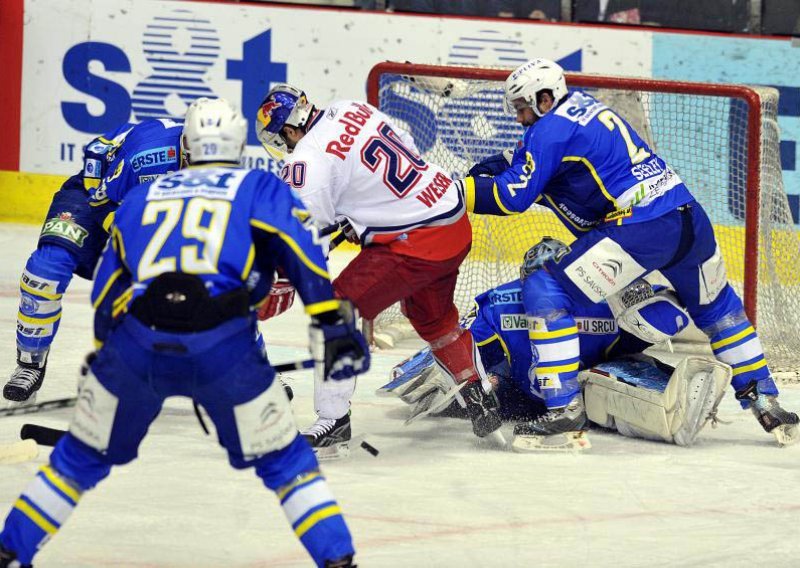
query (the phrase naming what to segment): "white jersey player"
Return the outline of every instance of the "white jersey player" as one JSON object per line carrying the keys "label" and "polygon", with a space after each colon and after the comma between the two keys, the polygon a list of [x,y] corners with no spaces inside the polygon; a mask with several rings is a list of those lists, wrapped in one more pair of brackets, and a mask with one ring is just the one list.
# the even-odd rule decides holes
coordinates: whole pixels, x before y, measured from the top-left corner
{"label": "white jersey player", "polygon": [[[351,300],[365,319],[374,319],[381,311],[399,301],[418,334],[430,344],[435,358],[454,382],[464,385],[463,392],[476,436],[486,436],[501,425],[480,380],[474,361],[474,347],[470,331],[460,329],[453,294],[459,267],[471,248],[471,228],[463,199],[447,172],[421,158],[412,138],[386,115],[365,102],[339,101],[317,110],[300,90],[288,85],[277,85],[268,93],[257,113],[256,132],[268,151],[286,153],[283,177],[296,191],[318,224],[342,223],[350,240],[362,244],[362,250],[334,282],[336,294]],[[350,438],[349,402],[355,383],[343,381],[336,384],[317,382],[314,401],[320,420],[305,434],[315,448],[345,445]]]}

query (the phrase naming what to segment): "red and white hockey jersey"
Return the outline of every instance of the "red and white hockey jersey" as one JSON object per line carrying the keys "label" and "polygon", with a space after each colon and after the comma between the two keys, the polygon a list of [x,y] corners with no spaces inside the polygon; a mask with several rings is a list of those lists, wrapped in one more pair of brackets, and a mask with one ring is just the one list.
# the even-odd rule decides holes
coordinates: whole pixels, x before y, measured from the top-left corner
{"label": "red and white hockey jersey", "polygon": [[369,104],[355,101],[338,101],[319,111],[311,118],[305,135],[286,159],[281,175],[298,193],[304,203],[319,224],[326,225],[347,218],[363,244],[383,243],[399,253],[434,260],[448,258],[463,250],[471,241],[471,231],[463,199],[448,174],[439,167],[422,159],[411,136],[393,123],[392,119]]}

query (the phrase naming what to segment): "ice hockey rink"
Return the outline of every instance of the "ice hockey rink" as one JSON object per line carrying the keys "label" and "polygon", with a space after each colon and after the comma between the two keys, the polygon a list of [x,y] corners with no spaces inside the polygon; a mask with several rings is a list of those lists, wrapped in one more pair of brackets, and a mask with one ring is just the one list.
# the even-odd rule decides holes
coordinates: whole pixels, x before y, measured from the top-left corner
{"label": "ice hockey rink", "polygon": [[[360,378],[352,409],[354,436],[364,438],[381,452],[375,457],[355,447],[350,458],[322,465],[354,536],[360,567],[429,566],[433,567],[602,566],[798,566],[800,551],[797,529],[800,512],[800,446],[780,449],[729,393],[721,404],[720,418],[731,423],[705,429],[692,449],[630,439],[611,433],[591,431],[592,449],[579,454],[515,454],[479,444],[466,421],[427,419],[404,428],[408,407],[397,398],[376,397],[375,390],[386,382],[391,367],[414,351],[414,344],[403,348],[373,353],[371,372]],[[203,434],[186,399],[174,399],[155,422],[136,462],[115,470],[99,488],[85,495],[70,521],[36,559],[36,567],[265,567],[312,566],[310,559],[286,523],[277,500],[251,471],[233,471],[216,440]],[[74,395],[80,361],[91,347],[90,283],[76,279],[65,300],[63,321],[51,355],[40,401]],[[37,238],[36,227],[0,224],[0,342],[4,377],[14,366],[14,335],[19,273]],[[273,363],[306,358],[307,317],[297,305],[291,311],[263,327]],[[0,500],[4,513],[37,469],[47,461],[49,450],[44,448],[35,462],[0,466]],[[66,428],[72,411],[67,409],[1,419],[0,444],[17,440],[24,422]],[[297,422],[301,428],[313,422],[311,372],[298,372],[291,376]],[[783,387],[782,402],[789,410],[800,410],[800,387]],[[334,253],[333,269],[347,261],[340,253]]]}

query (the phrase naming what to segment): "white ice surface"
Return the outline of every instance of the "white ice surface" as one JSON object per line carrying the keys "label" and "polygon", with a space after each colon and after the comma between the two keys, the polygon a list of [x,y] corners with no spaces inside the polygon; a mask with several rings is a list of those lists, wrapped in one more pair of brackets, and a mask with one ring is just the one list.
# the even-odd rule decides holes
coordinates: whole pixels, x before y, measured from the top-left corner
{"label": "white ice surface", "polygon": [[[374,352],[372,370],[360,379],[352,410],[354,435],[362,435],[381,452],[377,459],[357,448],[346,461],[326,462],[322,467],[353,531],[359,566],[505,567],[530,566],[800,566],[800,446],[780,449],[747,412],[740,411],[731,394],[722,403],[721,416],[733,424],[704,431],[694,447],[687,449],[592,431],[593,449],[579,455],[520,455],[479,446],[467,422],[433,418],[404,428],[407,406],[397,399],[377,398],[373,391],[386,381],[390,367],[414,350],[409,348]],[[242,567],[307,566],[313,565],[286,523],[279,505],[251,471],[232,471],[214,438],[204,437],[186,400],[176,398],[153,425],[136,462],[115,470],[97,489],[85,495],[71,520],[37,557],[36,567],[105,567],[109,566]],[[73,395],[80,361],[91,346],[89,283],[76,278],[65,300],[63,321],[51,355],[40,401]],[[0,343],[4,362],[0,372],[9,374],[14,364],[14,335],[18,276],[37,238],[35,228],[0,224]],[[299,308],[264,326],[273,362],[305,358],[307,319]],[[46,449],[34,463],[0,466],[0,503],[10,505],[48,455]],[[0,444],[18,439],[20,427],[27,422],[66,428],[72,411],[62,410],[35,415],[0,418]],[[313,421],[311,373],[294,374],[295,410],[300,427]],[[781,398],[788,408],[800,409],[800,389],[786,388]]]}

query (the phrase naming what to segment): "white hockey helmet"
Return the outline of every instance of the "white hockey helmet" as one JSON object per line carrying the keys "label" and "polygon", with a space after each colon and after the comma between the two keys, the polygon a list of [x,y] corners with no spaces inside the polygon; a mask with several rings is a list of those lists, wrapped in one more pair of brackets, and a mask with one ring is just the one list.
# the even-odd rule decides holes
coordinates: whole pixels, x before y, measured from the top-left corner
{"label": "white hockey helmet", "polygon": [[239,163],[246,143],[247,135],[247,122],[238,109],[225,99],[210,99],[202,96],[191,103],[186,112],[182,138],[183,150],[190,165],[205,162],[222,162]]}
{"label": "white hockey helmet", "polygon": [[314,105],[310,103],[303,91],[288,84],[276,84],[267,94],[258,109],[255,124],[256,133],[259,140],[269,153],[273,154],[272,150],[276,150],[281,153],[292,153],[282,135],[282,128],[287,125],[297,128],[304,129],[313,113]]}
{"label": "white hockey helmet", "polygon": [[529,106],[537,116],[542,117],[544,113],[539,110],[537,102],[537,95],[543,91],[551,91],[556,103],[568,95],[563,68],[556,63],[546,59],[534,59],[520,66],[509,75],[505,83],[504,96],[504,108],[507,113],[515,114],[519,108]]}

